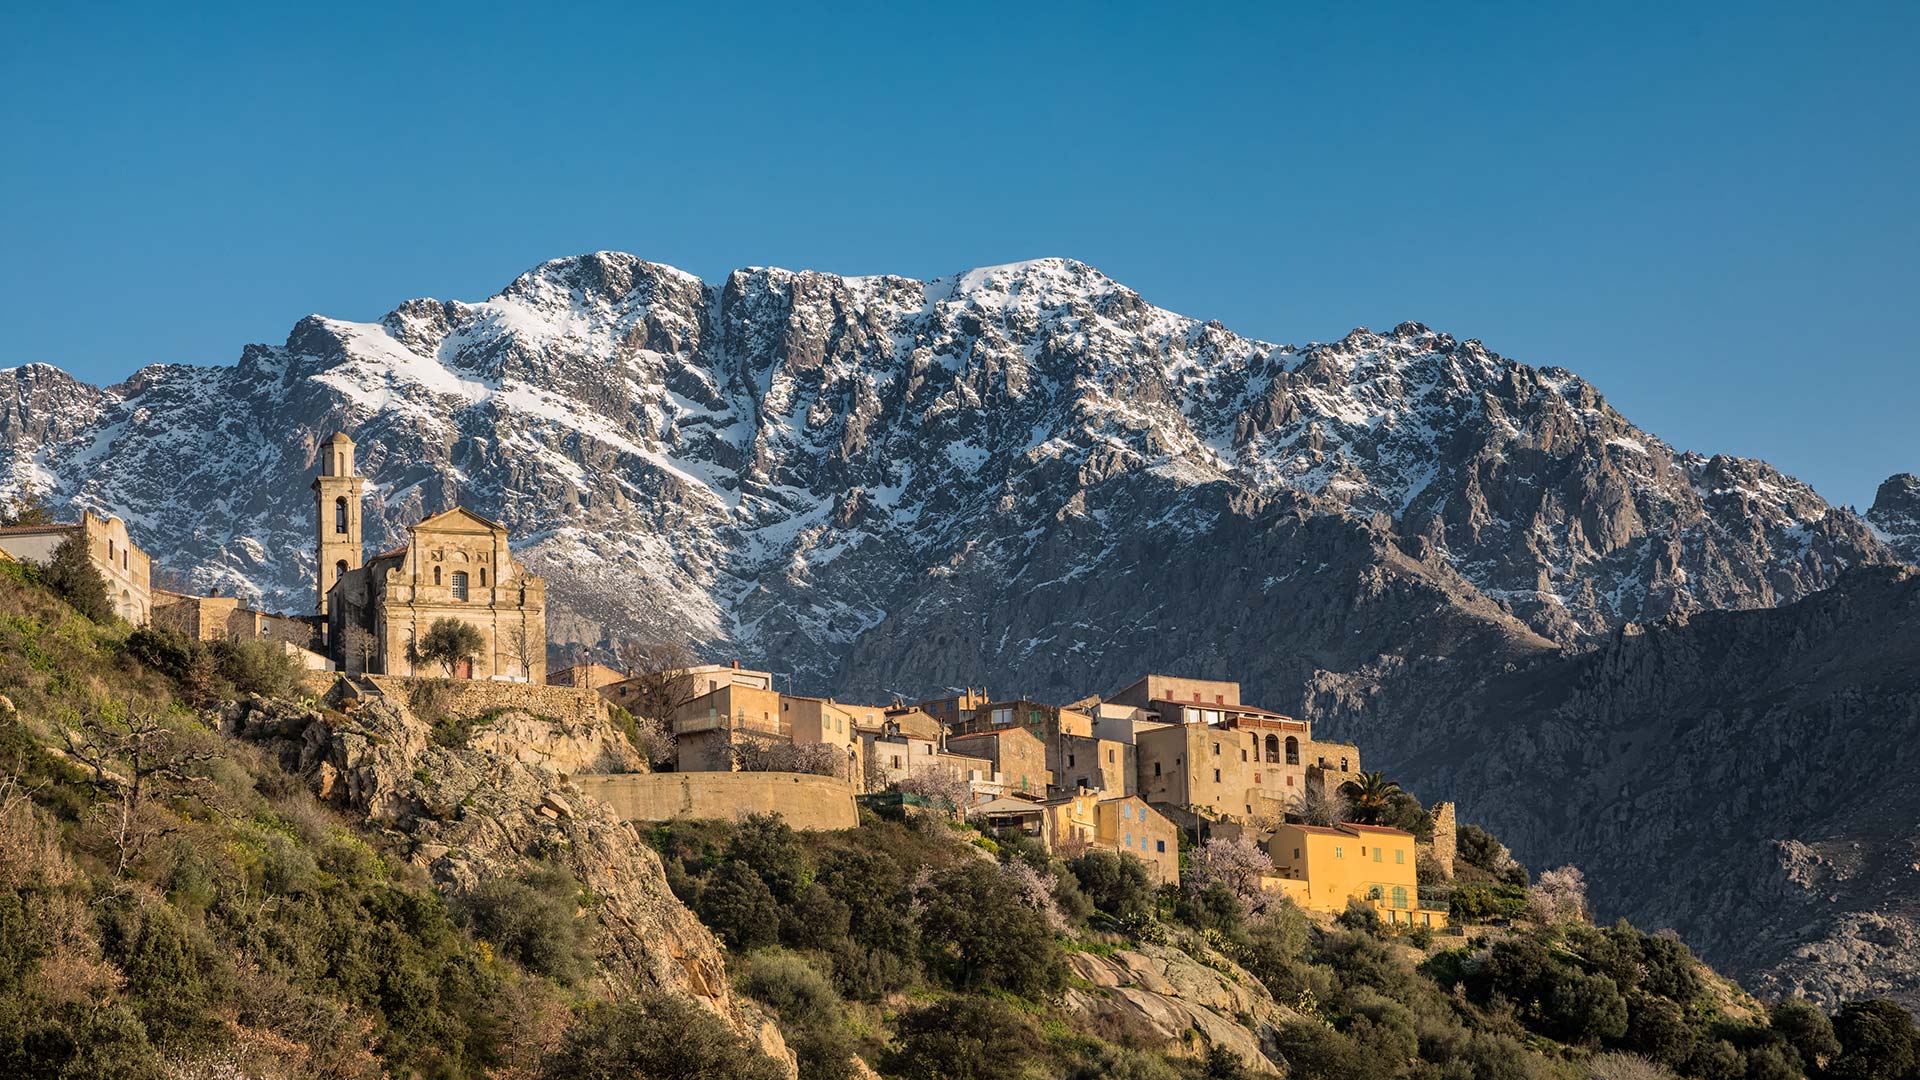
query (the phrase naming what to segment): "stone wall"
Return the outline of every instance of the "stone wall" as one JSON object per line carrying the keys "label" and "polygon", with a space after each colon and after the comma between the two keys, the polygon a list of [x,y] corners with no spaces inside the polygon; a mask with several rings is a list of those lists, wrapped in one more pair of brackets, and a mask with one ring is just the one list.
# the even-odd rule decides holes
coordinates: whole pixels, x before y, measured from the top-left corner
{"label": "stone wall", "polygon": [[730,820],[752,813],[778,813],[796,830],[835,830],[855,827],[858,822],[852,783],[841,779],[807,774],[764,772],[722,773],[721,772],[656,774],[574,775],[570,780],[580,791],[607,802],[622,819],[646,822],[665,821],[677,818],[710,818]]}
{"label": "stone wall", "polygon": [[1429,811],[1433,824],[1432,852],[1436,863],[1449,879],[1454,875],[1457,852],[1457,827],[1454,803],[1442,801],[1433,805]]}
{"label": "stone wall", "polygon": [[[467,719],[510,708],[570,724],[611,722],[611,707],[594,691],[570,687],[488,680],[463,680],[377,675],[355,675],[353,682],[372,685],[382,694],[411,707],[416,698],[431,695],[434,712]],[[315,674],[308,676],[307,689],[323,698],[345,682],[340,676]]]}

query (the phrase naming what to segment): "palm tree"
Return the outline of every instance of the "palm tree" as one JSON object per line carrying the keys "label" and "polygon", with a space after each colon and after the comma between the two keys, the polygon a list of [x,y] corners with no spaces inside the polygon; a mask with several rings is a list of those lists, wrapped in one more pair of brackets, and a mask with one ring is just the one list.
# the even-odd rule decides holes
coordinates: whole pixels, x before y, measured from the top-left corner
{"label": "palm tree", "polygon": [[1361,772],[1358,780],[1349,780],[1341,785],[1340,790],[1352,804],[1356,820],[1364,824],[1376,824],[1389,809],[1395,796],[1401,792],[1400,785],[1379,771]]}

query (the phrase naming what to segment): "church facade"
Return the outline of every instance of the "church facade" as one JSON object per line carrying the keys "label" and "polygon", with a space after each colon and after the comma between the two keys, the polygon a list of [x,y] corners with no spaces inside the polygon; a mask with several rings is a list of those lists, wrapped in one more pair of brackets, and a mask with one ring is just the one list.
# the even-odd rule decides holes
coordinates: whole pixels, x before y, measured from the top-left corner
{"label": "church facade", "polygon": [[315,481],[319,601],[329,656],[343,673],[442,676],[450,673],[436,663],[417,660],[414,648],[438,620],[453,619],[477,628],[485,644],[478,654],[458,664],[450,674],[457,678],[546,682],[545,583],[512,557],[506,527],[459,506],[411,525],[406,545],[363,560],[360,501],[367,480],[355,474],[352,441],[341,432],[322,445],[320,475]]}

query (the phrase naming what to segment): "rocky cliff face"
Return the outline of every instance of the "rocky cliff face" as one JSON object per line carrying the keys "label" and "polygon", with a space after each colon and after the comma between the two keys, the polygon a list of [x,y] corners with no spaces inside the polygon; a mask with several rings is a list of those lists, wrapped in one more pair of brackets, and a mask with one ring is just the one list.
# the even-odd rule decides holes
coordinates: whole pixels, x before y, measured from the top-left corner
{"label": "rocky cliff face", "polygon": [[1876,567],[1851,573],[1832,589],[1780,609],[1678,616],[1617,632],[1586,654],[1547,656],[1472,678],[1325,679],[1314,702],[1369,748],[1371,767],[1386,767],[1423,794],[1456,797],[1536,868],[1571,861],[1588,870],[1598,908],[1648,927],[1672,927],[1714,964],[1761,994],[1797,991],[1827,1003],[1860,996],[1890,995],[1920,1010],[1920,670],[1920,570]]}
{"label": "rocky cliff face", "polygon": [[1891,477],[1880,486],[1867,518],[1879,537],[1899,558],[1910,564],[1920,564],[1920,476],[1908,473]]}
{"label": "rocky cliff face", "polygon": [[353,701],[345,714],[259,698],[226,706],[221,720],[224,733],[261,744],[324,799],[366,817],[369,826],[395,839],[444,892],[460,896],[486,881],[514,875],[542,857],[567,870],[596,900],[598,976],[614,991],[665,989],[684,992],[704,1002],[778,1058],[786,1053],[777,1029],[731,990],[719,942],[670,892],[657,854],[605,805],[568,787],[563,770],[606,767],[609,753],[641,766],[617,731],[606,725],[562,725],[513,710],[489,717],[462,746],[440,745],[404,701],[378,695]]}

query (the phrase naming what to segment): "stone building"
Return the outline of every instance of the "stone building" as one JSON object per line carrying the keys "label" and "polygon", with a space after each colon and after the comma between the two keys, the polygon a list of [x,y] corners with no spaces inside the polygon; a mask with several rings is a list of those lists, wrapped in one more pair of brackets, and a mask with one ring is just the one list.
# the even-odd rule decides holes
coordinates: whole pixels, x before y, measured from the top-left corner
{"label": "stone building", "polygon": [[1349,744],[1315,741],[1308,722],[1241,703],[1238,683],[1148,675],[1108,700],[1110,705],[1133,710],[1138,792],[1200,837],[1218,822],[1251,825],[1260,831],[1278,825],[1307,790],[1336,786],[1359,773],[1359,751]]}
{"label": "stone building", "polygon": [[1017,834],[1040,840],[1051,853],[1070,859],[1092,850],[1109,850],[1137,857],[1146,863],[1157,884],[1179,883],[1179,826],[1137,796],[1104,797],[1098,792],[1083,790],[1045,800],[1030,800],[1008,795],[976,806],[968,814],[987,831],[1002,835]]}
{"label": "stone building", "polygon": [[947,750],[952,753],[990,761],[1007,793],[1040,798],[1048,794],[1053,778],[1047,767],[1048,748],[1042,736],[1024,725],[1014,725],[1001,730],[951,736],[947,739]]}
{"label": "stone building", "polygon": [[479,653],[455,666],[453,677],[544,683],[546,674],[545,583],[513,558],[506,527],[458,506],[409,526],[407,544],[363,561],[359,498],[366,480],[354,473],[353,442],[338,433],[323,443],[321,473],[313,485],[317,498],[316,542],[327,650],[340,671],[398,675],[445,675],[441,666],[416,660],[416,646],[438,620],[453,619],[478,629],[484,643]]}
{"label": "stone building", "polygon": [[152,609],[151,569],[149,556],[131,541],[125,521],[117,517],[102,518],[84,509],[78,522],[0,528],[0,550],[20,561],[42,564],[50,562],[56,549],[70,536],[81,536],[94,566],[106,583],[109,600],[116,615],[138,626],[149,623]]}

